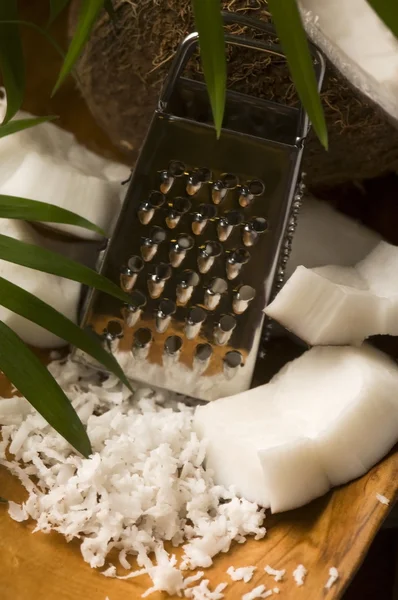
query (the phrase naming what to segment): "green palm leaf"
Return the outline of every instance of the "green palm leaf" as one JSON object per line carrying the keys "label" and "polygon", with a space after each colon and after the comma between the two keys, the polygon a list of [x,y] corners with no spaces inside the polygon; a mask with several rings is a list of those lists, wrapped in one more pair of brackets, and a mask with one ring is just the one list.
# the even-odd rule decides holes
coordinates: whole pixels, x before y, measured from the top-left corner
{"label": "green palm leaf", "polygon": [[50,0],[50,15],[49,24],[52,24],[62,11],[65,9],[69,2],[69,0]]}
{"label": "green palm leaf", "polygon": [[83,426],[66,395],[46,368],[35,355],[11,329],[0,321],[0,368],[3,372],[19,391],[46,420],[51,426],[85,457],[89,456],[91,452],[91,447],[89,439]]}
{"label": "green palm leaf", "polygon": [[54,120],[58,118],[57,116],[47,116],[43,117],[13,120],[7,123],[0,126],[0,139],[7,136],[29,128],[33,127],[42,123]]}
{"label": "green palm leaf", "polygon": [[380,18],[396,37],[398,38],[398,4],[397,0],[367,0],[370,5]]}
{"label": "green palm leaf", "polygon": [[76,31],[71,42],[57,81],[53,90],[53,95],[57,91],[74,66],[80,55],[88,39],[98,16],[104,5],[104,0],[82,0],[80,10]]}
{"label": "green palm leaf", "polygon": [[223,22],[221,12],[221,6],[219,0],[193,0],[193,7],[196,27],[199,35],[199,41],[201,61],[211,105],[214,123],[216,129],[217,137],[220,136],[225,107],[226,89],[226,63],[225,44]]}
{"label": "green palm leaf", "polygon": [[101,346],[94,338],[52,307],[25,290],[1,277],[0,278],[0,304],[11,311],[31,321],[44,328],[90,355],[112,372],[130,389],[130,385],[116,359],[104,349]]}
{"label": "green palm leaf", "polygon": [[95,232],[105,237],[106,235],[102,229],[86,219],[66,209],[55,206],[51,204],[14,196],[0,195],[0,218],[18,219],[28,221],[48,222],[75,225]]}
{"label": "green palm leaf", "polygon": [[0,234],[0,259],[27,267],[59,276],[79,282],[102,291],[124,302],[129,302],[129,296],[120,289],[116,284],[99,274],[95,271],[64,256],[41,247],[23,242],[7,236]]}
{"label": "green palm leaf", "polygon": [[326,124],[319,94],[314,70],[306,36],[301,20],[296,0],[268,0],[268,5],[274,21],[276,30],[286,57],[294,83],[301,101],[311,121],[315,131],[323,146],[327,149],[328,141]]}

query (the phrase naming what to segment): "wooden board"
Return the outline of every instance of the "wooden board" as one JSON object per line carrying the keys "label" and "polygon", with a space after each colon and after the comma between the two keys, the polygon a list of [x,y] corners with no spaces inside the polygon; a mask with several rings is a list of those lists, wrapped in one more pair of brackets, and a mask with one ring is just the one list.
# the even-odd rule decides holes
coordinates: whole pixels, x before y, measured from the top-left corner
{"label": "wooden board", "polygon": [[[393,501],[397,495],[398,481],[398,451],[394,451],[364,477],[338,489],[303,508],[279,515],[266,515],[267,536],[258,542],[251,539],[244,545],[234,545],[230,552],[216,558],[214,566],[206,571],[206,577],[215,585],[223,581],[229,582],[225,598],[239,598],[255,586],[263,583],[268,587],[279,586],[281,600],[324,598],[328,600],[339,600],[363,560],[373,539],[389,511],[389,507],[381,504],[376,498],[376,493],[383,494]],[[127,581],[107,579],[92,569],[82,559],[77,541],[69,544],[58,534],[32,533],[34,523],[16,523],[8,517],[6,505],[0,505],[0,583],[2,600],[30,600],[36,598],[47,600],[113,600],[137,599],[151,584],[147,576]],[[0,466],[0,495],[15,501],[22,501],[26,495],[18,481]],[[258,567],[251,584],[232,583],[225,572],[230,565],[236,566],[254,565]],[[287,571],[285,580],[277,585],[262,569],[267,564]],[[304,587],[297,588],[291,573],[301,563],[309,570]],[[324,588],[331,565],[339,569],[340,579],[328,593]],[[3,376],[0,380],[0,395],[10,395],[10,386]],[[165,598],[163,594],[152,594],[153,600]]]}

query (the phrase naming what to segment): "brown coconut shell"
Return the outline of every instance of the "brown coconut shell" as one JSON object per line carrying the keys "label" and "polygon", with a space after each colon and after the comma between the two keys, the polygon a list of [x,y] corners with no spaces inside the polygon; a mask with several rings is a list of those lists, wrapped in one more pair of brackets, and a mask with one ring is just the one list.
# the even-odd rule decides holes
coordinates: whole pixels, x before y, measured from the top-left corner
{"label": "brown coconut shell", "polygon": [[[144,138],[159,95],[159,91],[179,42],[193,29],[191,0],[115,0],[116,19],[113,23],[105,12],[97,23],[76,69],[78,85],[94,117],[115,143],[127,152],[129,160],[134,162]],[[320,186],[333,186],[349,181],[376,177],[398,168],[398,131],[381,111],[354,89],[332,66],[328,65],[322,96],[329,135],[329,152],[324,151],[313,132],[307,140],[304,164],[308,185],[314,189]],[[231,49],[228,53],[229,86],[236,90],[290,104],[296,103],[297,99],[285,64],[260,53]],[[226,11],[247,13],[254,18],[269,20],[266,0],[227,0],[222,3]],[[70,12],[70,34],[74,32],[80,0],[74,0]],[[190,63],[190,75],[196,77],[200,69],[199,60]]]}

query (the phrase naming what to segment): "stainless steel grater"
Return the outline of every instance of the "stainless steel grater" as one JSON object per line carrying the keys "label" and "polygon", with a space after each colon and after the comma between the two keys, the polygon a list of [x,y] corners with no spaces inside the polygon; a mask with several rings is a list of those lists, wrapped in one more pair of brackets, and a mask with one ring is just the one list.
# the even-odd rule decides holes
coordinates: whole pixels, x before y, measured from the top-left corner
{"label": "stainless steel grater", "polygon": [[[309,128],[308,120],[301,106],[289,107],[228,90],[222,136],[216,140],[206,88],[203,83],[184,78],[183,71],[198,42],[198,35],[194,32],[184,40],[178,51],[133,174],[115,233],[101,259],[100,271],[130,294],[130,304],[123,305],[115,299],[97,291],[90,292],[83,313],[82,326],[94,330],[108,350],[114,353],[129,378],[206,401],[247,390],[250,385],[263,331],[263,311],[275,286],[280,284],[287,260],[302,192],[298,179],[304,140]],[[283,57],[280,48],[272,43],[230,35],[226,43]],[[233,15],[225,19],[273,33],[269,26]],[[311,48],[319,86],[324,75],[324,62],[317,50]],[[78,358],[90,363],[91,358],[75,353]]]}

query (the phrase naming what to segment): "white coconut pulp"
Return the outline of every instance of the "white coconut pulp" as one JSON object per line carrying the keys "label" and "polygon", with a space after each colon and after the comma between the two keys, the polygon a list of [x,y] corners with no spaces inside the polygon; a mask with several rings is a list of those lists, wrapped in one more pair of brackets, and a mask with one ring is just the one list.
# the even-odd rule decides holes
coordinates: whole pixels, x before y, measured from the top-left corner
{"label": "white coconut pulp", "polygon": [[[69,210],[93,222],[110,235],[117,219],[125,191],[125,187],[121,186],[121,181],[127,179],[129,172],[127,167],[100,157],[79,144],[73,135],[50,122],[10,135],[0,139],[0,194],[22,197],[49,203]],[[99,235],[80,227],[55,223],[51,227],[84,239],[98,239]],[[0,120],[4,117],[6,109],[6,99],[0,101]],[[33,117],[28,113],[19,111],[14,119]]]}
{"label": "white coconut pulp", "polygon": [[356,221],[337,211],[329,204],[312,197],[305,197],[298,219],[298,223],[292,242],[292,249],[286,268],[286,277],[290,277],[297,267],[302,265],[311,268],[330,264],[342,266],[353,266],[368,255],[381,240],[380,235]]}
{"label": "white coconut pulp", "polygon": [[341,73],[361,92],[378,105],[389,115],[396,120],[398,119],[398,41],[365,0],[299,0],[305,26],[309,35]]}
{"label": "white coconut pulp", "polygon": [[298,267],[271,304],[265,309],[265,313],[311,345],[328,345],[359,344],[368,337],[379,334],[398,335],[398,247],[381,241],[368,256],[354,267],[326,266],[313,269]]}
{"label": "white coconut pulp", "polygon": [[206,458],[207,468],[214,472],[217,483],[226,486],[233,485],[239,495],[277,512],[298,507],[323,494],[333,486],[347,482],[363,474],[387,453],[398,439],[398,366],[385,355],[367,346],[359,348],[345,347],[320,347],[311,349],[301,357],[289,363],[267,385],[196,408],[194,427],[199,436],[208,439]]}

